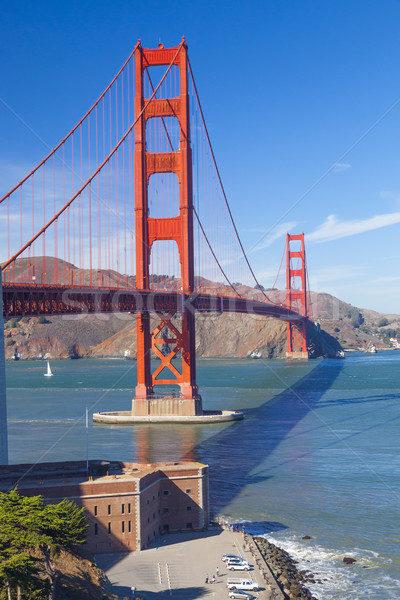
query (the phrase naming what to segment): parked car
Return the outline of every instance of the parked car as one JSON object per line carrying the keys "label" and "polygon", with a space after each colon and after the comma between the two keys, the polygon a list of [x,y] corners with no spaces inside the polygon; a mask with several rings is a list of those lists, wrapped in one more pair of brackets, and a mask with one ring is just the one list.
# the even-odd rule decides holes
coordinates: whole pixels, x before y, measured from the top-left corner
{"label": "parked car", "polygon": [[248,590],[255,591],[259,590],[259,586],[258,586],[257,582],[247,579],[239,578],[228,578],[226,584],[229,590],[232,591],[242,590],[246,591]]}
{"label": "parked car", "polygon": [[238,558],[233,559],[233,558],[226,561],[226,564],[227,566],[231,564],[244,564],[250,566],[247,560],[246,559]]}
{"label": "parked car", "polygon": [[228,570],[241,570],[250,571],[251,567],[250,567],[249,563],[241,562],[234,562],[230,563],[227,563],[227,566]]}
{"label": "parked car", "polygon": [[222,556],[222,561],[226,562],[231,559],[237,559],[242,560],[242,557],[236,555],[230,554],[226,554]]}
{"label": "parked car", "polygon": [[229,591],[229,598],[241,600],[255,600],[256,597],[254,595],[247,592],[243,590],[237,589],[238,590],[233,590]]}

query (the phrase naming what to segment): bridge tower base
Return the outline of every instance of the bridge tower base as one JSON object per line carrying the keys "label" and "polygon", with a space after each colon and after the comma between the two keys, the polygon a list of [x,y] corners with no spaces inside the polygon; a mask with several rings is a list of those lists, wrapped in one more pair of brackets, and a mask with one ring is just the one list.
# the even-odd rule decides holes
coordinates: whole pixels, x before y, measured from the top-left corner
{"label": "bridge tower base", "polygon": [[[307,347],[307,304],[306,271],[304,233],[297,235],[293,235],[287,234],[286,252],[287,256],[286,284],[287,290],[287,307],[299,313],[303,318],[295,322],[288,321],[287,326],[287,348],[286,357],[293,359],[303,359],[307,360],[309,357]],[[298,245],[295,249],[293,243]]]}

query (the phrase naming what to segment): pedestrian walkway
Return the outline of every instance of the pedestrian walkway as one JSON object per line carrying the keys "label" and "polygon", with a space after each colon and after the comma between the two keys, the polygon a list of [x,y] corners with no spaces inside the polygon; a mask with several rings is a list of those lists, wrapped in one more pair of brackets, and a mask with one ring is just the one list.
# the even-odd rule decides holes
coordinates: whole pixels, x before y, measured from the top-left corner
{"label": "pedestrian walkway", "polygon": [[250,556],[245,558],[258,569],[263,580],[265,589],[264,592],[259,594],[259,600],[284,600],[285,597],[278,585],[268,565],[265,561],[260,552],[251,535],[244,534],[244,537],[246,553],[250,553]]}
{"label": "pedestrian walkway", "polygon": [[[172,534],[162,537],[159,541],[159,546],[142,551],[127,554],[97,555],[98,566],[105,571],[113,586],[113,590],[120,600],[129,596],[131,586],[136,586],[136,595],[148,600],[195,600],[205,598],[209,600],[227,600],[228,594],[226,583],[228,577],[244,577],[256,581],[263,590],[253,593],[258,600],[279,600],[266,582],[249,549],[244,548],[244,539],[241,533],[216,528],[205,532],[188,534]],[[254,567],[250,572],[229,572],[221,558],[226,552],[245,557]],[[216,583],[211,583],[214,575]]]}

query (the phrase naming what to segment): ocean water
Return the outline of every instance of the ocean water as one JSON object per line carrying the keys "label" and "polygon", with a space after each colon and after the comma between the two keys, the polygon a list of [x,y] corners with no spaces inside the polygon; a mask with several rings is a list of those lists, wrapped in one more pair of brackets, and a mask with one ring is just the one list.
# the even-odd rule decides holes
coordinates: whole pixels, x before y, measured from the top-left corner
{"label": "ocean water", "polygon": [[[143,425],[122,427],[89,424],[89,458],[149,461],[186,459],[197,460],[210,465],[211,503],[214,513],[233,521],[245,523],[246,530],[265,536],[287,550],[299,563],[299,568],[310,571],[318,582],[309,587],[320,600],[387,600],[400,598],[400,485],[399,427],[400,423],[400,351],[392,351],[369,355],[357,353],[347,355],[346,360],[329,360],[292,363],[286,361],[202,360],[198,362],[198,382],[205,408],[243,408],[247,417],[239,423],[214,425]],[[44,361],[14,362],[7,364],[7,372],[10,463],[86,458],[85,411],[129,409],[136,378],[136,362],[117,360],[52,361],[53,377],[44,377]],[[352,556],[358,561],[352,565],[343,564],[343,556]]]}

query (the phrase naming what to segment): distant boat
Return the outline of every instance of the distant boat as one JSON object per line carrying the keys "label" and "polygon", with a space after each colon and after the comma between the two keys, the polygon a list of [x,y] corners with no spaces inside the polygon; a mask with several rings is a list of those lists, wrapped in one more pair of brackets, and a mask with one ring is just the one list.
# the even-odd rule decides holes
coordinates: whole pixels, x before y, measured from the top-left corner
{"label": "distant boat", "polygon": [[49,362],[48,360],[47,363],[47,371],[44,375],[44,376],[49,377],[49,376],[53,376]]}
{"label": "distant boat", "polygon": [[16,349],[12,358],[12,359],[17,361],[18,360],[20,359],[20,356],[17,350],[18,349]]}

